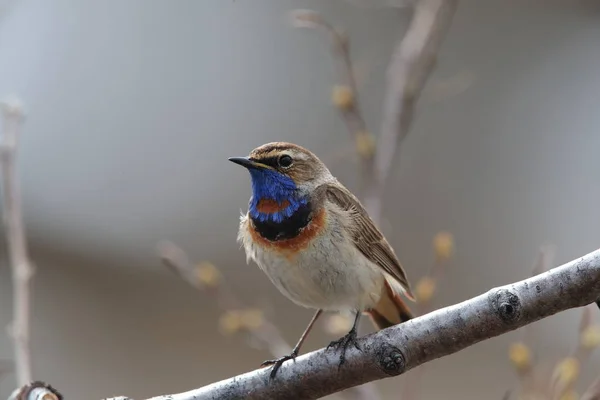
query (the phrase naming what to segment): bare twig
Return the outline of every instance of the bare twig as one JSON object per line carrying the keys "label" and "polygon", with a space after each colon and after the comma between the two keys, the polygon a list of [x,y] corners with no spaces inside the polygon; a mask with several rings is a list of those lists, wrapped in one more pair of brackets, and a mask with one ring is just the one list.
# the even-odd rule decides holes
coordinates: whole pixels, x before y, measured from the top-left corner
{"label": "bare twig", "polygon": [[359,105],[358,96],[358,86],[351,57],[349,39],[345,33],[335,28],[318,13],[310,10],[297,10],[292,13],[292,24],[298,27],[320,29],[326,32],[330,38],[332,45],[332,51],[335,68],[340,82],[333,88],[332,97],[333,102],[340,112],[350,134],[354,136],[355,146],[359,153],[363,164],[362,174],[370,172],[369,166],[374,152],[374,140],[372,135],[368,130]]}
{"label": "bare twig", "polygon": [[416,3],[410,24],[406,33],[395,49],[387,71],[387,81],[380,132],[373,165],[373,175],[365,196],[365,206],[374,221],[379,222],[384,189],[400,144],[407,136],[411,127],[416,103],[427,80],[435,65],[439,49],[452,20],[459,0],[420,0]]}
{"label": "bare twig", "polygon": [[358,102],[358,90],[354,70],[351,59],[350,51],[349,40],[346,34],[336,29],[319,14],[316,12],[308,10],[297,10],[292,13],[292,21],[294,25],[300,27],[322,29],[328,34],[331,40],[337,74],[341,81],[340,86],[348,89],[347,96],[345,96],[346,101],[339,105],[350,132],[354,134],[358,134],[366,130],[366,124],[362,115]]}
{"label": "bare twig", "polygon": [[[199,290],[204,287],[216,296],[219,307],[225,311],[236,310],[243,308],[242,303],[236,298],[234,293],[223,279],[219,278],[218,284],[209,287],[198,278],[196,266],[191,262],[183,250],[171,242],[162,242],[159,246],[159,255],[164,265],[175,272],[187,282]],[[275,358],[291,352],[292,348],[284,339],[277,327],[265,318],[261,318],[258,324],[247,330],[252,338],[266,348]]]}
{"label": "bare twig", "polygon": [[[217,297],[217,301],[220,307],[225,311],[237,310],[243,308],[241,302],[236,298],[234,293],[229,287],[222,277],[218,277],[218,284],[215,280],[210,284],[211,279],[202,279],[198,272],[203,268],[193,264],[182,249],[170,242],[165,241],[159,244],[158,252],[163,264],[176,273],[195,288],[208,290]],[[259,343],[261,347],[267,349],[272,356],[277,358],[292,351],[292,347],[286,342],[277,326],[271,322],[261,313],[259,319],[245,329],[255,343]],[[339,393],[339,397],[351,400],[377,400],[380,396],[372,385],[368,384],[362,386],[350,388]]]}
{"label": "bare twig", "polygon": [[288,362],[283,365],[274,381],[269,381],[269,370],[260,369],[197,389],[178,394],[155,397],[151,400],[161,400],[247,399],[284,399],[291,398],[314,399],[371,381],[399,375],[424,363],[459,351],[487,339],[498,336],[563,311],[593,303],[600,297],[600,249],[580,258],[529,279],[493,289],[481,295],[458,304],[437,310],[428,314],[358,339],[360,350],[350,347],[347,352],[346,363],[339,369],[339,354],[335,351],[323,349],[298,357],[295,362]]}
{"label": "bare twig", "polygon": [[350,55],[349,41],[346,35],[337,30],[314,11],[300,10],[293,13],[293,21],[296,26],[322,29],[328,33],[332,41],[338,75],[343,84],[334,88],[333,101],[340,111],[351,134],[355,136],[356,145],[363,164],[363,183],[368,186],[364,199],[365,206],[371,217],[376,223],[380,222],[382,201],[384,188],[400,143],[406,138],[411,127],[416,103],[434,66],[441,43],[449,27],[459,0],[418,0],[415,5],[412,19],[406,33],[395,49],[387,73],[387,89],[384,102],[384,109],[380,135],[376,146],[372,134],[368,130],[358,104],[358,92]]}
{"label": "bare twig", "polygon": [[582,371],[594,350],[600,345],[600,327],[592,323],[592,313],[589,305],[583,308],[578,333],[578,339],[577,344],[571,355],[561,360],[557,363],[550,379],[550,385],[551,399],[562,399],[569,393],[573,392]]}
{"label": "bare twig", "polygon": [[2,103],[4,130],[0,144],[0,161],[2,169],[3,211],[7,237],[10,262],[12,268],[13,290],[13,321],[8,331],[13,338],[17,381],[20,386],[26,385],[32,380],[29,330],[30,308],[30,283],[34,271],[27,253],[27,246],[22,218],[20,192],[16,170],[16,162],[20,130],[23,118],[22,106],[15,101]]}

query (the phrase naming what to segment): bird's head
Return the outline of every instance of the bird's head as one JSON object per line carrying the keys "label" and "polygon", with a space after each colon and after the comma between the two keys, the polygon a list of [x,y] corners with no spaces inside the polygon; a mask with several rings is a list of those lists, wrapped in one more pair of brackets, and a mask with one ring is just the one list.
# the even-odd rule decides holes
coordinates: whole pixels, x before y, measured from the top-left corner
{"label": "bird's head", "polygon": [[283,142],[272,142],[253,149],[247,157],[232,157],[228,160],[247,168],[251,176],[252,188],[252,196],[249,206],[250,215],[263,221],[270,220],[278,222],[290,216],[302,206],[307,204],[312,190],[321,184],[333,178],[325,165],[320,161],[318,157],[308,150],[295,144]]}

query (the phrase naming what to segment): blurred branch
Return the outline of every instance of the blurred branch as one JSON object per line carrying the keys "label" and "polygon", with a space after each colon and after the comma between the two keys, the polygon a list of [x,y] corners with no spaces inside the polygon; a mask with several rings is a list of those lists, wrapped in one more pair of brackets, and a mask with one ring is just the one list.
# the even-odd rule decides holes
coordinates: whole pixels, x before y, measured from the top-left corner
{"label": "blurred branch", "polygon": [[[332,45],[332,51],[336,71],[341,83],[333,87],[331,98],[332,102],[340,112],[349,132],[353,135],[356,142],[356,147],[365,167],[370,163],[370,159],[374,151],[374,137],[367,129],[366,124],[361,112],[358,99],[358,88],[355,71],[351,60],[349,39],[346,34],[335,28],[318,13],[310,10],[297,10],[292,13],[292,24],[298,27],[320,29],[324,31],[329,35]],[[370,168],[362,168],[366,171]]]}
{"label": "blurred branch", "polygon": [[19,386],[24,386],[32,380],[29,331],[30,307],[30,284],[34,271],[27,253],[27,246],[22,218],[20,190],[17,178],[16,167],[20,129],[23,118],[22,106],[16,101],[2,103],[3,127],[4,131],[0,143],[0,160],[2,172],[3,210],[13,282],[13,320],[9,328],[9,333],[13,339],[17,381]]}
{"label": "blurred branch", "polygon": [[418,0],[415,5],[412,18],[404,36],[395,49],[387,71],[387,79],[380,132],[376,152],[372,161],[372,175],[365,196],[365,206],[374,222],[380,221],[384,189],[400,144],[407,136],[412,125],[416,103],[436,63],[438,51],[451,23],[459,0]]}
{"label": "blurred branch", "polygon": [[399,375],[429,361],[454,353],[487,339],[501,335],[555,314],[559,312],[593,303],[600,298],[600,249],[554,269],[519,282],[496,288],[474,298],[452,306],[446,307],[409,321],[360,338],[358,344],[362,350],[349,348],[345,366],[339,367],[339,356],[336,351],[322,349],[298,357],[295,362],[284,363],[275,381],[269,381],[269,370],[260,369],[184,393],[155,397],[150,400],[190,400],[243,398],[249,400],[254,399],[317,398],[371,381]]}
{"label": "blurred branch", "polygon": [[592,323],[592,313],[590,307],[583,307],[579,328],[577,346],[570,356],[566,357],[556,364],[550,381],[551,399],[572,398],[568,395],[574,393],[576,384],[585,365],[593,352],[600,344],[600,326]]}
{"label": "blurred branch", "polygon": [[[286,342],[276,325],[266,319],[263,312],[257,309],[245,309],[214,266],[208,263],[202,263],[198,265],[193,264],[183,250],[174,244],[166,241],[159,244],[158,252],[163,264],[195,288],[200,289],[206,289],[216,296],[219,305],[225,312],[220,324],[225,333],[233,333],[239,330],[246,330],[253,340],[269,351],[273,357],[277,358],[284,354],[289,354],[293,348]],[[379,396],[373,385],[366,385],[359,387],[353,387],[339,393],[340,397],[351,400],[377,400]]]}
{"label": "blurred branch", "polygon": [[244,329],[259,343],[263,346],[275,357],[291,352],[292,348],[283,338],[276,326],[264,318],[263,314],[254,314],[253,321],[248,321],[240,310],[244,308],[215,268],[210,274],[206,271],[216,267],[205,265],[194,265],[189,259],[183,250],[171,242],[164,242],[159,245],[158,253],[163,264],[176,273],[192,286],[198,289],[206,289],[217,297],[218,306],[227,313],[236,312],[237,319],[233,321],[233,314],[229,314],[229,321],[224,322],[226,326],[222,327],[230,333]]}
{"label": "blurred branch", "polygon": [[381,125],[381,131],[377,145],[373,135],[368,130],[358,104],[358,92],[350,55],[349,41],[346,35],[337,30],[314,11],[300,10],[293,12],[293,22],[295,26],[322,29],[328,33],[332,41],[338,75],[343,83],[334,87],[332,94],[332,101],[339,110],[350,132],[355,137],[357,149],[363,164],[364,181],[368,186],[364,199],[365,207],[376,224],[380,222],[382,198],[386,182],[399,145],[408,134],[413,120],[415,105],[435,64],[441,43],[449,27],[458,4],[458,0],[418,0],[414,6],[413,15],[407,31],[396,47],[387,71],[387,88]]}

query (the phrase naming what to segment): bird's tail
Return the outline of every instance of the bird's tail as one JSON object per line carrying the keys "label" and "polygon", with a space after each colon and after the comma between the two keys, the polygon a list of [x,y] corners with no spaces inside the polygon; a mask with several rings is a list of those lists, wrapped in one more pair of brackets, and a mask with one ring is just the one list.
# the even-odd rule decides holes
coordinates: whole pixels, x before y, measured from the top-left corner
{"label": "bird's tail", "polygon": [[380,330],[409,320],[413,318],[413,314],[401,297],[397,290],[395,290],[387,279],[386,279],[382,295],[378,303],[371,309],[364,312],[369,315],[375,327]]}

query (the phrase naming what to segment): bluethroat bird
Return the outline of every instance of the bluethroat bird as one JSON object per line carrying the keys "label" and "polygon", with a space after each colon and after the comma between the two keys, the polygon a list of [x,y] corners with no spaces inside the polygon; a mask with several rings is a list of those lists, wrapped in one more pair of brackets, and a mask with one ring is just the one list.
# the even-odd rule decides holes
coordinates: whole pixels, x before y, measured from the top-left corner
{"label": "bluethroat bird", "polygon": [[412,319],[411,312],[400,295],[414,301],[407,275],[390,245],[371,219],[357,198],[335,178],[321,160],[309,150],[291,143],[274,142],[265,144],[251,151],[248,157],[233,157],[229,160],[246,168],[250,172],[252,192],[247,213],[241,216],[238,237],[246,253],[247,262],[254,261],[281,293],[298,305],[317,310],[291,353],[278,359],[266,361],[260,366],[272,365],[271,378],[275,376],[282,363],[297,356],[306,337],[323,311],[355,312],[354,324],[348,334],[328,345],[341,351],[339,367],[344,363],[347,348],[351,344],[360,350],[356,342],[358,321],[363,313],[369,315],[376,328],[381,329]]}

